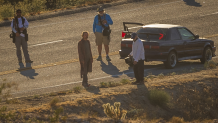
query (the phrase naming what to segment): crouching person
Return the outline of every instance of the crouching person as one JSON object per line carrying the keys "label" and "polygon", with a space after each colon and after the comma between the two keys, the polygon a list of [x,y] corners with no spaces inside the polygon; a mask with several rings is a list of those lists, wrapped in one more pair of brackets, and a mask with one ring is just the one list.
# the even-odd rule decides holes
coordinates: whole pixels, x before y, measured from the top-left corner
{"label": "crouching person", "polygon": [[92,67],[93,59],[91,49],[90,40],[89,42],[88,37],[89,33],[86,31],[84,32],[82,32],[82,38],[79,42],[78,45],[78,49],[79,59],[81,67],[81,78],[83,78],[82,84],[85,88],[90,86],[90,84],[88,84],[88,78],[87,76],[88,72],[92,72]]}

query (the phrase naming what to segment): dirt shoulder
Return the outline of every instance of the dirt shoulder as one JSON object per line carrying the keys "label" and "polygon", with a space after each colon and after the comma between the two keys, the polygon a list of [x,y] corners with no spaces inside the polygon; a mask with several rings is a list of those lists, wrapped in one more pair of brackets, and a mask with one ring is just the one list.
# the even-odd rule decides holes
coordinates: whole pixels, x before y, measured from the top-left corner
{"label": "dirt shoulder", "polygon": [[[27,97],[18,99],[13,99],[6,102],[2,102],[0,107],[6,106],[8,111],[16,112],[15,116],[20,118],[16,120],[16,122],[27,121],[36,122],[40,121],[49,123],[54,116],[55,111],[60,107],[62,107],[64,111],[60,114],[59,121],[62,122],[92,122],[90,123],[103,122],[110,123],[114,121],[106,117],[102,105],[108,103],[112,105],[116,102],[121,102],[121,109],[128,111],[127,112],[126,119],[122,122],[153,122],[164,121],[170,122],[181,121],[185,121],[189,122],[193,121],[200,122],[200,121],[207,122],[211,122],[215,119],[218,119],[218,112],[217,108],[218,104],[218,87],[217,83],[218,77],[218,68],[205,70],[206,69],[198,69],[192,68],[191,70],[183,71],[180,73],[171,73],[167,75],[160,75],[158,76],[150,75],[145,78],[146,82],[142,85],[136,85],[128,84],[129,80],[123,80],[125,84],[123,85],[116,86],[116,84],[110,84],[117,87],[102,88],[99,86],[92,86],[87,89],[74,88],[74,89],[64,92],[60,92],[41,95],[35,95],[31,97]],[[148,97],[149,92],[155,89],[166,91],[170,96],[170,102],[165,105],[160,106],[152,104],[149,100]],[[56,98],[58,100],[53,107],[51,104]]]}

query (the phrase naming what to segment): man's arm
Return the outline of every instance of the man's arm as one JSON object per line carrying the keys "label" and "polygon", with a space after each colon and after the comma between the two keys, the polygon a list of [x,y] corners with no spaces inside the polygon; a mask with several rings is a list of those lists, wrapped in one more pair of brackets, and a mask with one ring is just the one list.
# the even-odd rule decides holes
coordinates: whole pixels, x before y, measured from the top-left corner
{"label": "man's arm", "polygon": [[17,33],[16,29],[14,27],[14,18],[11,23],[11,27],[13,32],[16,33]]}
{"label": "man's arm", "polygon": [[83,65],[84,63],[84,59],[81,47],[81,41],[79,41],[78,46],[78,50],[79,60]]}
{"label": "man's arm", "polygon": [[96,31],[96,16],[95,16],[93,24],[93,33],[97,32]]}
{"label": "man's arm", "polygon": [[111,19],[110,15],[107,14],[108,17],[106,18],[107,22],[107,24],[112,25],[113,23],[112,19]]}
{"label": "man's arm", "polygon": [[25,18],[24,28],[28,28],[29,24],[29,23],[25,17],[24,20]]}

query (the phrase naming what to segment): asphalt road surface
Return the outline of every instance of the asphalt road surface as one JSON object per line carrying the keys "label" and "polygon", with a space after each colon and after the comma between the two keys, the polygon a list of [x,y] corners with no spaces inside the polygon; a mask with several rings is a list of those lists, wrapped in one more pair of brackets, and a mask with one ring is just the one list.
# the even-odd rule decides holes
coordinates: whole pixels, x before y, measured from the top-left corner
{"label": "asphalt road surface", "polygon": [[[5,82],[15,82],[19,84],[19,90],[13,90],[12,93],[14,97],[18,97],[64,90],[73,88],[74,86],[81,85],[80,70],[80,66],[78,60],[78,55],[77,46],[78,42],[81,38],[81,31],[90,31],[89,39],[91,43],[92,52],[95,58],[98,56],[97,49],[95,45],[95,38],[92,29],[93,19],[96,14],[96,10],[69,15],[52,18],[36,21],[31,21],[28,29],[29,37],[29,42],[28,40],[30,58],[35,62],[32,64],[18,64],[16,54],[15,46],[12,41],[8,36],[11,31],[11,27],[0,27],[0,83],[2,83],[4,78],[8,80]],[[153,2],[145,2],[147,1],[138,2],[107,8],[106,11],[111,17],[114,23],[111,27],[112,29],[110,48],[110,56],[112,60],[111,62],[107,62],[104,56],[102,62],[94,60],[93,65],[93,72],[88,75],[89,83],[93,85],[99,85],[100,82],[119,81],[124,78],[134,77],[133,74],[132,68],[125,64],[124,60],[119,59],[119,55],[118,52],[120,48],[121,34],[123,27],[122,22],[137,22],[145,24],[160,23],[175,24],[184,26],[202,37],[212,36],[208,39],[214,40],[217,47],[218,45],[218,20],[218,0],[188,0],[193,2],[187,2],[179,0],[161,0],[165,2],[158,2],[158,0],[153,0]],[[162,62],[145,62],[145,76],[150,73],[157,75],[161,73],[177,72],[194,67],[194,68],[203,67],[199,60],[190,60],[179,62],[175,69],[165,69]],[[19,68],[23,68],[26,67],[32,67],[32,69],[21,71],[15,71]],[[104,48],[102,53],[105,54]]]}

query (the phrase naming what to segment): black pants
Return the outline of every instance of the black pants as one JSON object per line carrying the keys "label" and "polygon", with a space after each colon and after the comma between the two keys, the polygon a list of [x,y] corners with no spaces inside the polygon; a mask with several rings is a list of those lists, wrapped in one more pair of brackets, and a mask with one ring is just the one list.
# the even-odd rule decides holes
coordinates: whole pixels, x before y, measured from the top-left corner
{"label": "black pants", "polygon": [[137,82],[141,82],[144,81],[144,60],[139,60],[136,65],[133,66],[134,72],[135,77]]}
{"label": "black pants", "polygon": [[85,65],[86,63],[87,68],[87,72],[83,74],[83,78],[82,85],[88,85],[88,77],[87,77],[89,65],[90,60],[86,60]]}

